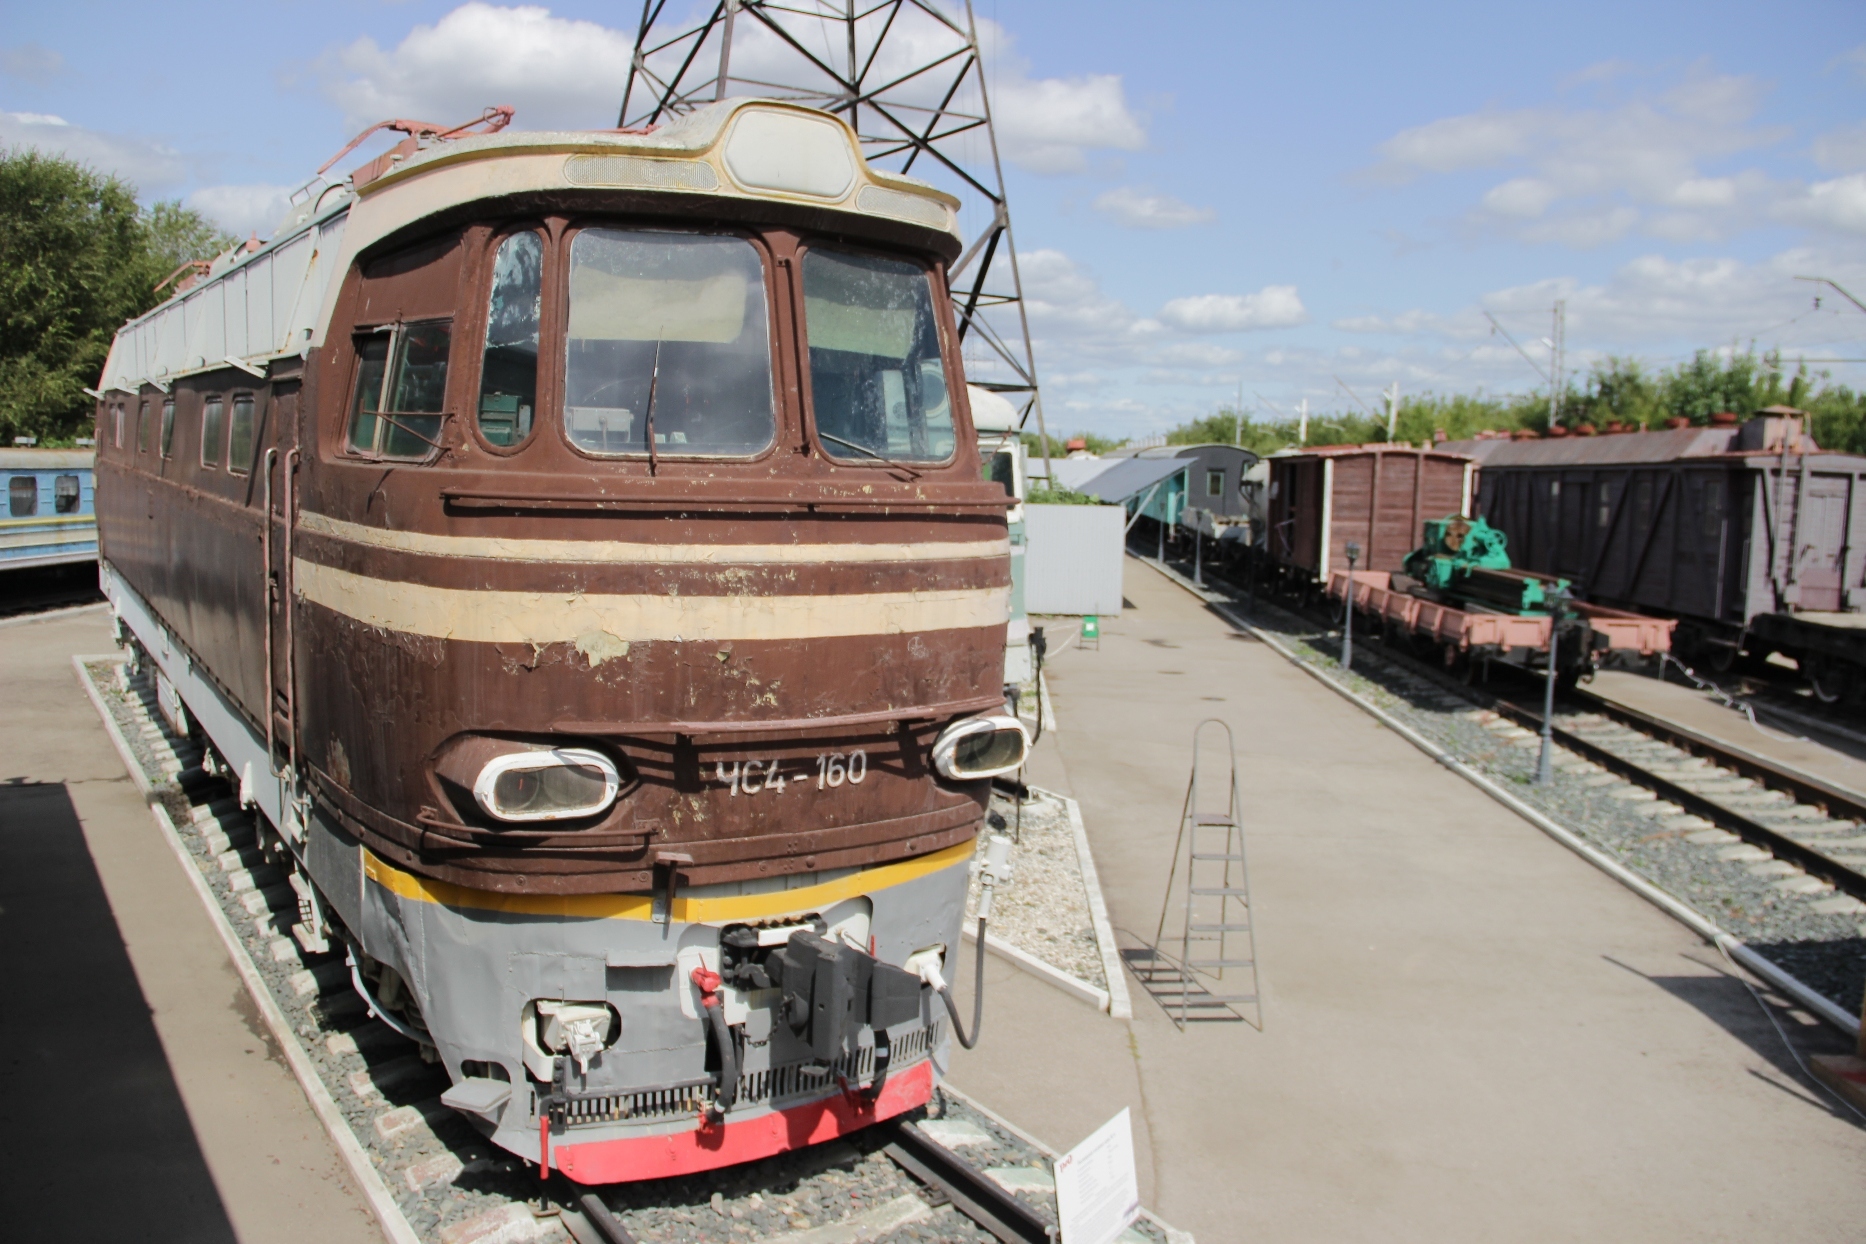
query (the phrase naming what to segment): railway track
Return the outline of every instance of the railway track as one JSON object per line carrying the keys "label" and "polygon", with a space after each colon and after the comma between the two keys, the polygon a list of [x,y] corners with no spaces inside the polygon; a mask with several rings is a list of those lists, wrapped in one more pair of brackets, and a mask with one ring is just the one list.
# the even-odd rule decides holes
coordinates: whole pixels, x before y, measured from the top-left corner
{"label": "railway track", "polygon": [[[1807,877],[1799,892],[1813,894],[1835,889],[1866,903],[1866,798],[1681,726],[1578,689],[1568,694],[1551,732],[1556,743],[1706,822],[1695,841],[1734,849],[1739,838],[1767,859],[1733,850],[1726,858],[1749,859],[1761,868],[1776,860],[1799,871],[1782,875],[1785,882]],[[1541,713],[1497,697],[1491,707],[1524,728],[1540,729]]]}
{"label": "railway track", "polygon": [[[1260,590],[1255,624],[1281,637],[1300,661],[1319,668],[1473,769],[1746,947],[1821,1002],[1830,1021],[1851,1031],[1866,976],[1866,905],[1858,878],[1866,867],[1866,801],[1855,793],[1582,691],[1560,706],[1556,782],[1547,788],[1533,784],[1540,723],[1540,683],[1533,684],[1537,708],[1527,709],[1481,685],[1467,684],[1440,667],[1380,643],[1378,634],[1356,630],[1356,669],[1351,676],[1338,672],[1338,620]],[[1209,566],[1204,597],[1244,605],[1247,585],[1219,581]],[[1182,566],[1164,571],[1197,592]]]}
{"label": "railway track", "polygon": [[[1785,864],[1780,883],[1812,896],[1836,890],[1866,905],[1866,797],[1659,717],[1615,703],[1580,687],[1564,693],[1552,734],[1555,744],[1673,805],[1679,814],[1700,817],[1705,826],[1690,831],[1696,844],[1723,847],[1726,856],[1762,870]],[[1468,686],[1461,688],[1474,702],[1533,732],[1541,729],[1541,710]],[[1455,683],[1407,654],[1392,650],[1377,633],[1366,636],[1387,656],[1426,671],[1450,689]],[[1852,912],[1850,905],[1837,902],[1835,911]],[[1331,618],[1311,618],[1324,626]]]}
{"label": "railway track", "polygon": [[[344,955],[308,946],[304,903],[278,852],[226,780],[202,769],[212,758],[166,728],[147,679],[129,675],[119,658],[88,658],[79,668],[141,787],[174,826],[177,844],[252,970],[251,977],[283,1022],[304,1063],[336,1117],[325,1116],[340,1147],[360,1156],[367,1169],[360,1175],[391,1238],[402,1244],[698,1244],[702,1241],[763,1241],[767,1244],[860,1244],[867,1241],[968,1241],[1024,1244],[1052,1239],[1056,1214],[1050,1164],[1055,1155],[950,1088],[940,1089],[930,1110],[849,1137],[754,1163],[683,1178],[597,1188],[540,1180],[535,1166],[493,1147],[438,1099],[450,1081],[413,1042],[372,1017],[352,987]],[[1190,1238],[1146,1215],[1124,1240],[1191,1244]]]}

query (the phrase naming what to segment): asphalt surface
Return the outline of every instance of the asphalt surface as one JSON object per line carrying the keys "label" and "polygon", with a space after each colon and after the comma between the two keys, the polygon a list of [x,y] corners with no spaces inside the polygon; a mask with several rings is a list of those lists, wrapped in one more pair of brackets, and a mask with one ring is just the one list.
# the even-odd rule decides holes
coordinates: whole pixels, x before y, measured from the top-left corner
{"label": "asphalt surface", "polygon": [[278,1241],[362,1242],[382,1238],[294,1079],[283,1065],[179,864],[161,837],[75,676],[70,655],[112,651],[106,614],[90,611],[0,626],[0,897],[0,961],[5,1001],[0,1014],[0,1237],[23,1240]]}
{"label": "asphalt surface", "polygon": [[[1041,743],[1029,779],[1079,799],[1116,929],[1149,935],[1157,922],[1198,719],[1224,717],[1239,734],[1267,1026],[1201,1025],[1181,1033],[1139,989],[1132,1024],[1117,1023],[994,962],[988,969],[987,1035],[977,1052],[955,1056],[954,1082],[1053,1145],[1068,1148],[1124,1106],[1133,1108],[1143,1201],[1202,1240],[1856,1240],[1866,1217],[1866,1132],[1809,1084],[1747,987],[1685,929],[1473,788],[1141,564],[1129,560],[1125,590],[1133,607],[1104,623],[1100,651],[1068,648],[1047,669],[1060,724]],[[1808,1017],[1780,1007],[1777,1017],[1816,1048],[1833,1040]]]}

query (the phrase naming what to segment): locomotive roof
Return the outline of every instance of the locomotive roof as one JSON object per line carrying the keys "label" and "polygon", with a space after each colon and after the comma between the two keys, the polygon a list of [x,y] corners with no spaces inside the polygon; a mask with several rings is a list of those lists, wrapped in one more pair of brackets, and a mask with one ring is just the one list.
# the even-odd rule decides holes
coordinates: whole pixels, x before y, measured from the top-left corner
{"label": "locomotive roof", "polygon": [[213,261],[204,279],[118,330],[100,389],[133,393],[149,382],[162,388],[182,376],[229,366],[263,375],[263,364],[322,344],[343,272],[370,246],[477,202],[595,190],[683,196],[682,211],[693,214],[693,197],[807,207],[921,229],[929,247],[955,259],[963,243],[957,224],[958,199],[922,181],[869,167],[855,134],[840,116],[784,101],[738,98],[708,105],[648,131],[510,131],[425,141],[372,178],[381,161],[370,162],[345,184],[313,182],[266,244],[235,247]]}

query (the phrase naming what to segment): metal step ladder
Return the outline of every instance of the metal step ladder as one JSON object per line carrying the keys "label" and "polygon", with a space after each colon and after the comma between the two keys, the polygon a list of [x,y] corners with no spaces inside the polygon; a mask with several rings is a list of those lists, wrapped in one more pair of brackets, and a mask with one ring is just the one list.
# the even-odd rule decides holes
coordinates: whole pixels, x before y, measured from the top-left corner
{"label": "metal step ladder", "polygon": [[[1152,946],[1129,956],[1141,981],[1182,1030],[1188,1022],[1250,1022],[1263,1029],[1235,742],[1229,723],[1213,718],[1201,722],[1194,731],[1192,767],[1164,902]],[[1223,732],[1228,770],[1224,784],[1202,779],[1201,768],[1217,762],[1204,756],[1212,726]],[[1221,788],[1229,792],[1223,811],[1211,808],[1212,796]],[[1176,908],[1178,917],[1177,933],[1168,933]]]}

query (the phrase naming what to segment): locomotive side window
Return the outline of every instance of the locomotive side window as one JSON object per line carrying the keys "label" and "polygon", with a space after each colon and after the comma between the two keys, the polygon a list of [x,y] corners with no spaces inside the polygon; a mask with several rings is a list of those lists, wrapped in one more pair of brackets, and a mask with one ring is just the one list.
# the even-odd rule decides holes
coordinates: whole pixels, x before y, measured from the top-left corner
{"label": "locomotive side window", "polygon": [[250,469],[253,452],[254,426],[254,399],[250,396],[236,396],[233,401],[227,468],[233,473],[246,474]]}
{"label": "locomotive side window", "polygon": [[77,513],[80,502],[80,481],[77,475],[59,475],[54,478],[54,496],[55,512],[61,514]]}
{"label": "locomotive side window", "polygon": [[770,446],[776,422],[762,259],[750,243],[735,237],[586,229],[575,237],[570,253],[568,338],[566,348],[564,426],[571,443],[588,454],[641,456],[652,453],[686,456],[750,456]]}
{"label": "locomotive side window", "polygon": [[479,431],[491,445],[515,446],[530,437],[536,398],[541,304],[543,246],[537,233],[523,232],[506,238],[498,249],[489,301],[486,337],[477,413]]}
{"label": "locomotive side window", "polygon": [[147,454],[150,448],[152,416],[152,403],[145,399],[141,404],[138,420],[138,453]]}
{"label": "locomotive side window", "polygon": [[112,407],[113,421],[113,447],[118,448],[123,447],[124,417],[124,406],[119,402]]}
{"label": "locomotive side window", "polygon": [[216,397],[206,400],[203,408],[200,461],[203,467],[217,467],[221,460],[221,452],[225,429],[225,408],[222,398]]}
{"label": "locomotive side window", "polygon": [[931,288],[927,271],[911,262],[817,248],[809,251],[802,261],[813,412],[817,434],[831,458],[856,461],[882,459],[939,462],[953,455],[956,439]]}
{"label": "locomotive side window", "polygon": [[162,420],[160,442],[160,455],[165,459],[171,457],[175,422],[175,402],[171,399],[164,402],[162,408]]}
{"label": "locomotive side window", "polygon": [[451,331],[450,322],[440,320],[397,325],[391,330],[376,333],[359,340],[357,383],[349,435],[349,447],[360,454],[390,458],[421,459],[434,450],[441,429]]}
{"label": "locomotive side window", "polygon": [[37,508],[38,488],[37,477],[29,475],[15,475],[9,479],[9,512],[11,517],[30,517],[36,514]]}

